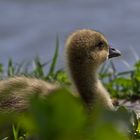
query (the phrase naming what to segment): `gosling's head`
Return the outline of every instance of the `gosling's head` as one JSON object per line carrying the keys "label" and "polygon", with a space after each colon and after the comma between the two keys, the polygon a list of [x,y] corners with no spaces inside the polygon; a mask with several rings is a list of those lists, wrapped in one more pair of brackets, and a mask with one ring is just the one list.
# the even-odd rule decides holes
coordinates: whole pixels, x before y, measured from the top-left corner
{"label": "gosling's head", "polygon": [[86,63],[90,65],[90,64],[94,65],[93,64],[97,66],[101,64],[106,60],[109,58],[120,56],[121,54],[119,51],[109,46],[107,39],[104,36],[104,35],[96,31],[87,29],[82,29],[84,30],[79,30],[71,34],[68,39],[66,44],[67,48],[66,47],[69,62],[72,63],[77,63],[77,65],[84,64]]}

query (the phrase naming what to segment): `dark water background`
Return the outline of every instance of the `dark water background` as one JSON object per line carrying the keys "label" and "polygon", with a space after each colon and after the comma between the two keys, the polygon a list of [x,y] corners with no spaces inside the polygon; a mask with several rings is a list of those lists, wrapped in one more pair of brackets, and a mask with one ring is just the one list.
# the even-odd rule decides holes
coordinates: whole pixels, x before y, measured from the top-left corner
{"label": "dark water background", "polygon": [[[69,33],[70,33],[76,29],[86,28],[90,28],[98,30],[104,33],[112,45],[117,48],[122,52],[123,56],[115,61],[118,69],[122,71],[122,70],[131,69],[131,67],[136,60],[139,59],[140,53],[140,1],[138,0],[101,0],[0,0],[0,63],[4,63],[6,66],[8,58],[13,58],[14,61],[19,62],[23,60],[31,60],[37,55],[41,56],[42,61],[46,61],[51,60],[53,54],[55,49],[56,37],[58,33],[60,40],[60,53],[59,57],[58,68],[63,67],[63,54],[64,42]],[[124,64],[124,60],[128,62],[130,66]]]}

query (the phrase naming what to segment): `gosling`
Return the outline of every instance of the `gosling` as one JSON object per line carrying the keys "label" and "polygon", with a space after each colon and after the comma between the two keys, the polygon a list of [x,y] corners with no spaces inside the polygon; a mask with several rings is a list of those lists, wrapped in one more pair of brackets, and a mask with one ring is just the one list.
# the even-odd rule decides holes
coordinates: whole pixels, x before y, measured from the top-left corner
{"label": "gosling", "polygon": [[[120,56],[121,54],[119,51],[109,46],[109,45],[104,35],[94,30],[86,29],[82,29],[84,30],[79,30],[71,34],[68,38],[66,42],[65,51],[65,55],[66,63],[68,71],[69,74],[73,84],[81,97],[84,103],[87,107],[88,109],[95,108],[96,104],[100,104],[106,108],[111,110],[114,108],[113,107],[110,96],[99,80],[97,75],[97,71],[100,65],[109,58]],[[39,93],[43,96],[47,96],[49,94],[53,91],[59,88],[58,85],[52,84],[49,83],[39,79],[23,77],[13,77],[15,78],[11,78],[4,80],[0,81],[0,111],[6,110],[21,111],[25,110],[28,108],[28,104],[26,96],[32,93]]]}
{"label": "gosling", "polygon": [[119,56],[121,55],[120,51],[117,50],[109,46],[108,42],[104,36],[104,35],[96,31],[83,29],[73,33],[69,37],[66,43],[66,56],[68,71],[69,69],[70,76],[78,92],[89,109],[95,108],[96,104],[100,104],[106,108],[107,109],[112,110],[113,108],[112,102],[110,97],[108,93],[99,80],[97,75],[97,71],[101,64],[105,61],[110,58]]}

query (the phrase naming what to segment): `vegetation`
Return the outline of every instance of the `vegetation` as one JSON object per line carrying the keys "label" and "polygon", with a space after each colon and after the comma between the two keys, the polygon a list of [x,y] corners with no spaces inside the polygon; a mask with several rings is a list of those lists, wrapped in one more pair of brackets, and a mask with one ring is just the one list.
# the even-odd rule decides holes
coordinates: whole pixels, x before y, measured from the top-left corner
{"label": "vegetation", "polygon": [[[107,111],[100,107],[95,111],[90,113],[87,111],[79,98],[75,97],[65,88],[55,91],[55,94],[50,94],[47,99],[41,98],[36,94],[30,97],[30,107],[28,111],[23,113],[12,112],[4,114],[1,111],[0,116],[0,139],[5,140],[72,140],[113,140],[140,140],[140,124],[136,114],[134,111],[129,111],[123,107],[119,107],[116,112]],[[100,77],[107,88],[111,93],[112,97],[133,99],[135,96],[136,100],[140,95],[140,60],[135,65],[133,71],[125,72],[118,73],[115,69],[113,62],[110,62],[110,68],[104,66],[102,67]],[[59,47],[57,38],[57,45],[53,59],[51,64],[47,62],[42,64],[39,57],[35,58],[34,62],[34,68],[29,68],[27,63],[16,64],[10,59],[8,63],[8,67],[6,71],[1,63],[0,66],[0,78],[3,80],[4,76],[9,77],[16,75],[23,75],[40,78],[51,82],[56,81],[63,85],[66,87],[70,85],[70,82],[67,77],[66,73],[62,70],[56,70],[55,68],[57,60]],[[44,67],[49,66],[50,68],[46,74]],[[109,68],[113,71],[110,74]]]}
{"label": "vegetation", "polygon": [[[117,72],[114,65],[112,61],[110,61],[110,67],[107,68],[107,69],[103,66],[102,70],[101,68],[102,73],[100,73],[101,79],[103,80],[106,87],[109,91],[113,97],[121,98],[126,99],[126,98],[131,100],[135,99],[139,99],[140,97],[140,61],[137,61],[135,65],[134,64],[134,69],[129,71],[121,72]],[[108,70],[111,69],[111,72]]]}

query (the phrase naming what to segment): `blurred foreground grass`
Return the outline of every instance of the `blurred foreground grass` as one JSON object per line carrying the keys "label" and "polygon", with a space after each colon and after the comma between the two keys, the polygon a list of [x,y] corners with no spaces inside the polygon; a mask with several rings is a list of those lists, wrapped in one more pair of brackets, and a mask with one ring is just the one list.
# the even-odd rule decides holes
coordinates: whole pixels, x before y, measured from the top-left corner
{"label": "blurred foreground grass", "polygon": [[96,113],[95,112],[88,114],[86,110],[79,99],[73,96],[65,89],[57,90],[54,94],[49,95],[47,99],[42,99],[37,96],[31,97],[31,105],[28,111],[20,114],[16,113],[0,114],[0,131],[1,129],[0,139],[7,139],[22,140],[26,139],[41,140],[72,140],[70,139],[77,140],[112,140],[110,139],[119,140],[126,140],[130,137],[134,137],[133,134],[137,132],[134,128],[133,124],[130,121],[130,116],[133,115],[123,108],[121,108],[116,112],[110,112],[103,109],[99,107]]}
{"label": "blurred foreground grass", "polygon": [[[0,139],[5,140],[72,140],[113,140],[140,140],[140,127],[139,120],[136,115],[133,111],[129,111],[122,107],[118,108],[116,112],[112,112],[105,110],[101,107],[97,107],[96,111],[89,113],[87,111],[79,98],[73,96],[66,88],[62,88],[62,89],[55,91],[54,94],[50,94],[47,99],[41,98],[36,94],[30,98],[30,106],[28,112],[19,113],[15,112],[5,113],[0,112]],[[115,69],[113,62],[110,62],[109,67],[103,66],[100,72],[100,77],[106,87],[110,92],[112,97],[123,98],[127,98],[131,99],[135,97],[135,98],[139,98],[140,90],[140,62],[137,62],[134,67],[134,70],[131,71],[118,73]],[[8,68],[4,71],[4,66],[0,63],[0,79],[3,79],[5,77],[11,77],[17,75],[23,75],[31,77],[35,77],[52,82],[57,82],[63,85],[63,87],[67,87],[71,84],[67,77],[66,73],[62,70],[56,70],[55,68],[57,60],[58,55],[59,43],[57,38],[57,45],[54,55],[53,59],[49,67],[50,67],[48,73],[45,72],[44,67],[48,66],[49,62],[43,63],[43,64],[37,56],[34,61],[34,67],[29,70],[28,67],[28,63],[15,64],[11,58],[8,63]],[[110,69],[112,70],[110,74]]]}

